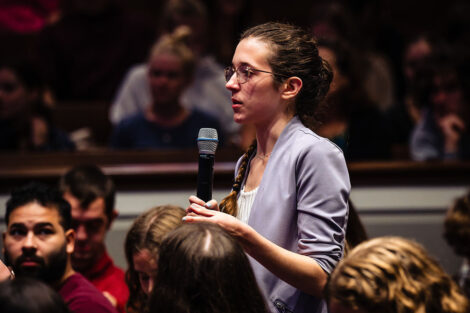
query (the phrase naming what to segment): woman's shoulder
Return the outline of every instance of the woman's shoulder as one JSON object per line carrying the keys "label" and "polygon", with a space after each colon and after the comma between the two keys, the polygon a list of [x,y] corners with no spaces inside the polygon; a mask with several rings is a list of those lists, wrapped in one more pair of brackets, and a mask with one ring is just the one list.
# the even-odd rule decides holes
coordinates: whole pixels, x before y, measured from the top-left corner
{"label": "woman's shoulder", "polygon": [[317,134],[313,131],[305,126],[299,121],[294,121],[294,122],[287,131],[286,136],[280,138],[283,142],[285,147],[295,153],[301,154],[306,153],[320,154],[325,153],[338,153],[342,155],[343,151],[334,143],[328,139],[321,136]]}

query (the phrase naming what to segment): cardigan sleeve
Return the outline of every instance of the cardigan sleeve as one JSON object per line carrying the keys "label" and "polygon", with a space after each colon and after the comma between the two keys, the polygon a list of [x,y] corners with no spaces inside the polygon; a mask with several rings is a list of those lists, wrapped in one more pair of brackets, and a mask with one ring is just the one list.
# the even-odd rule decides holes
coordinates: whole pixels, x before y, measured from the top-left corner
{"label": "cardigan sleeve", "polygon": [[348,215],[348,202],[350,190],[350,183],[346,163],[342,151],[328,140],[322,139],[314,145],[304,145],[297,159],[296,166],[298,249],[299,253],[314,258],[326,273],[330,273],[342,256]]}

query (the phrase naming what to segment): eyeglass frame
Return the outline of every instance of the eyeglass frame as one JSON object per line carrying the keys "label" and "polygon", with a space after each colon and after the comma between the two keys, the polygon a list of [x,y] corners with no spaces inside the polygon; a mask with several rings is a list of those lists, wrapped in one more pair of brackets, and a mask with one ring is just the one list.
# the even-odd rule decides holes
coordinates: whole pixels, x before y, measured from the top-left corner
{"label": "eyeglass frame", "polygon": [[[289,76],[278,74],[276,74],[273,72],[266,71],[254,68],[248,65],[244,64],[243,64],[236,68],[232,65],[233,66],[229,66],[224,69],[224,76],[226,83],[228,83],[233,75],[236,74],[236,78],[238,83],[241,84],[245,84],[251,77],[252,72],[248,75],[246,81],[242,82],[240,82],[239,76],[239,70],[241,67],[245,67],[248,69],[247,72],[251,71],[256,72],[268,73],[268,74],[281,76],[286,78],[290,77]],[[233,70],[230,76],[227,76],[229,72],[229,71]]]}

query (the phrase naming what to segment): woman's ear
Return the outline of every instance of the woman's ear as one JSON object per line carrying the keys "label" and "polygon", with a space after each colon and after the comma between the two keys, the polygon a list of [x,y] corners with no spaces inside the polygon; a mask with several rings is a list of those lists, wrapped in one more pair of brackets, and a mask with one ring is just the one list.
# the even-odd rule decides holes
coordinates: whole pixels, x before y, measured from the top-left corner
{"label": "woman's ear", "polygon": [[287,79],[282,85],[283,91],[282,89],[281,97],[286,100],[290,100],[296,97],[298,93],[299,93],[301,89],[303,84],[302,80],[298,77],[294,76]]}

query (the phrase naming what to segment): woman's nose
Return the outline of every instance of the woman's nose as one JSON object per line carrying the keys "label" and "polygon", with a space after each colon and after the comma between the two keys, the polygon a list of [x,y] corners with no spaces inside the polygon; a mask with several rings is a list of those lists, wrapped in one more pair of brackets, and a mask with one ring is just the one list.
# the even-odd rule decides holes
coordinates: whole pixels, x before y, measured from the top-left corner
{"label": "woman's nose", "polygon": [[239,89],[240,85],[238,82],[237,75],[235,71],[227,82],[225,86],[229,90]]}

